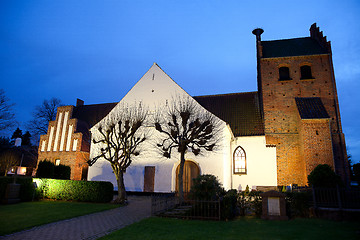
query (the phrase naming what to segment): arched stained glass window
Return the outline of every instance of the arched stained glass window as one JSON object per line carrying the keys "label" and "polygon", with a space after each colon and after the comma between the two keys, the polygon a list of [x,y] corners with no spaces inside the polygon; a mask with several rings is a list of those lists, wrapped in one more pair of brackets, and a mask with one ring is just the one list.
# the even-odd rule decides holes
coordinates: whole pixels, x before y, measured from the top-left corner
{"label": "arched stained glass window", "polygon": [[235,149],[233,160],[234,162],[234,174],[245,174],[247,173],[246,164],[246,154],[243,148],[239,146]]}

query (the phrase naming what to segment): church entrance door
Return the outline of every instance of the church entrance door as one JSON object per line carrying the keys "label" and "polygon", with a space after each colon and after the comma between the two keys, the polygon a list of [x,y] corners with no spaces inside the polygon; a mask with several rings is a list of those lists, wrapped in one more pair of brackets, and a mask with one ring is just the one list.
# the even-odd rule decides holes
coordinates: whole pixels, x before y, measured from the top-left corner
{"label": "church entrance door", "polygon": [[[198,165],[191,161],[185,161],[184,167],[183,178],[183,190],[185,194],[189,192],[193,183],[193,179],[199,176],[200,172]],[[179,164],[176,169],[176,192],[180,191],[179,190],[179,184],[178,177],[180,166]]]}

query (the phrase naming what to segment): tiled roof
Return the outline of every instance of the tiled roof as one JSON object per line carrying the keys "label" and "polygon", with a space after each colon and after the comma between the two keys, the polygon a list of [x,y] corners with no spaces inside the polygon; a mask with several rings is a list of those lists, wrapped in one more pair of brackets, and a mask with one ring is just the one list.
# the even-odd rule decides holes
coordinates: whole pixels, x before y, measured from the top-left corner
{"label": "tiled roof", "polygon": [[260,108],[258,100],[258,92],[249,92],[247,93],[240,93],[226,94],[216,95],[202,96],[198,96],[192,97],[200,104],[206,109],[211,112],[218,117],[229,124],[233,132],[234,136],[241,136],[264,135],[264,127],[260,112]]}
{"label": "tiled roof", "polygon": [[89,125],[89,129],[102,119],[115,107],[117,103],[107,103],[103,104],[85,105],[74,107],[73,111],[72,118],[76,118],[85,122]]}
{"label": "tiled roof", "polygon": [[284,57],[293,56],[315,55],[320,54],[325,54],[329,52],[325,49],[315,40],[310,37],[303,38],[299,38],[289,39],[270,41],[261,41],[262,47],[262,58]]}
{"label": "tiled roof", "polygon": [[[79,132],[83,133],[83,140],[90,143],[90,135],[89,131],[92,126],[93,126],[102,119],[115,107],[117,103],[105,103],[105,104],[83,105],[74,107],[72,117],[78,119],[76,130]],[[91,145],[81,145],[85,148],[81,150],[84,151],[89,151],[89,149],[86,149]]]}
{"label": "tiled roof", "polygon": [[297,107],[300,115],[301,119],[316,119],[329,118],[329,116],[320,98],[316,97],[312,97],[314,98],[295,98]]}
{"label": "tiled roof", "polygon": [[[198,96],[192,97],[206,109],[211,112],[224,121],[229,124],[233,132],[234,136],[243,136],[264,135],[264,130],[263,121],[260,114],[260,108],[258,100],[258,92],[249,92],[247,93],[237,93],[216,95]],[[82,132],[87,139],[88,130],[103,118],[114,108],[117,103],[108,103],[106,104],[86,105],[74,107],[72,118],[78,119],[77,131]]]}

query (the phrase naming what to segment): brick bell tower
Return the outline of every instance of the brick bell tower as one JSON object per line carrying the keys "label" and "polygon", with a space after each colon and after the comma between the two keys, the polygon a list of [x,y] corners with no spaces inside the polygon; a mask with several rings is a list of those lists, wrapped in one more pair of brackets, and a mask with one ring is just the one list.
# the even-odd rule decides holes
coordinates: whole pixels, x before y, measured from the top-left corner
{"label": "brick bell tower", "polygon": [[277,173],[278,185],[297,184],[301,186],[307,185],[307,175],[319,164],[329,164],[342,178],[347,185],[349,181],[349,171],[344,136],[341,125],[337,92],[332,61],[331,44],[315,24],[310,27],[310,37],[298,38],[270,41],[261,41],[262,29],[256,29],[252,32],[256,36],[258,79],[258,88],[264,121],[266,141],[268,145],[276,145],[277,155]]}

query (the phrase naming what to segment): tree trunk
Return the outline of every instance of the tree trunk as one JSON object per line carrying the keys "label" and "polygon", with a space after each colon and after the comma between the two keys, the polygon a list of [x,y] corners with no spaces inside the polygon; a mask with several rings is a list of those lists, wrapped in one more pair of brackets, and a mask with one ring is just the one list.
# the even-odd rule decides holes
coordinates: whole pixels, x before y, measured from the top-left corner
{"label": "tree trunk", "polygon": [[179,198],[181,204],[184,200],[183,183],[183,175],[185,160],[185,151],[181,151],[181,158],[178,177],[179,187]]}
{"label": "tree trunk", "polygon": [[124,182],[123,175],[123,171],[120,170],[118,174],[116,174],[117,183],[118,187],[118,195],[116,199],[115,198],[114,203],[116,203],[120,204],[125,203],[126,199],[126,192]]}

